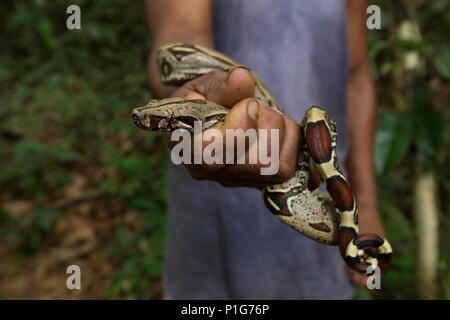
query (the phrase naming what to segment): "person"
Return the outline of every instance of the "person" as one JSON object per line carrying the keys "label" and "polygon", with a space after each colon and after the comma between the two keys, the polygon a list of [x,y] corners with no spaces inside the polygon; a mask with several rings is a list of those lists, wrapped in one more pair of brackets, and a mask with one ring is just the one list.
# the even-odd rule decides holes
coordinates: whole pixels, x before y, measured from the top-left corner
{"label": "person", "polygon": [[[188,0],[146,0],[146,13],[153,46],[149,57],[149,83],[155,98],[176,97],[211,100],[231,109],[219,130],[258,128],[279,129],[279,171],[271,176],[259,175],[261,164],[195,165],[176,166],[169,163],[168,223],[163,282],[166,297],[172,299],[349,299],[355,294],[352,281],[365,286],[365,277],[347,270],[337,248],[320,244],[305,237],[281,222],[265,207],[259,188],[286,180],[294,174],[300,136],[299,124],[310,105],[322,106],[336,122],[339,134],[337,152],[346,169],[359,209],[360,232],[385,235],[378,211],[373,161],[373,145],[376,115],[375,90],[369,66],[366,21],[366,0],[323,0],[317,1],[273,0]],[[158,47],[171,42],[192,43],[216,49],[253,70],[268,87],[284,110],[284,116],[253,99],[254,85],[248,70],[240,67],[229,72],[215,71],[188,82],[180,88],[164,86],[160,81],[155,60]]]}

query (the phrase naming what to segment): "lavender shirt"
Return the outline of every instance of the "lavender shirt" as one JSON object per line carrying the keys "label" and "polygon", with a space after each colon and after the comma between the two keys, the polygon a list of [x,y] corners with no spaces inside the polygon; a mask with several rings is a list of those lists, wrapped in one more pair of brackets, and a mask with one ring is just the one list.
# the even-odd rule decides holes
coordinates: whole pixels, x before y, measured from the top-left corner
{"label": "lavender shirt", "polygon": [[[169,177],[169,212],[164,275],[164,288],[173,299],[349,299],[354,292],[337,247],[322,245],[303,236],[280,221],[264,206],[260,191],[247,188],[225,188],[211,181],[193,181],[183,167],[170,164]],[[300,122],[309,106],[316,105],[323,107],[337,123],[339,133],[338,150],[342,162],[347,149],[346,118],[347,45],[346,32],[346,0],[297,1],[293,0],[216,0],[214,10],[214,32],[216,48],[255,71],[269,88],[288,116]]]}

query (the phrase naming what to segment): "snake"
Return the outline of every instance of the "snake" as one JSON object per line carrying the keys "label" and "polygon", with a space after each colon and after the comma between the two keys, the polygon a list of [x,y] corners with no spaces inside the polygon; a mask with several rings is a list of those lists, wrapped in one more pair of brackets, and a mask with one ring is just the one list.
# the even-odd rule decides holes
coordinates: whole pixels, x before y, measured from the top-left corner
{"label": "snake", "polygon": [[[337,126],[322,107],[312,106],[306,113],[300,124],[303,141],[300,147],[294,175],[287,181],[262,188],[262,197],[267,208],[280,220],[305,236],[317,242],[327,245],[337,245],[342,258],[350,268],[360,273],[369,274],[378,266],[381,272],[389,268],[392,258],[392,247],[385,238],[374,234],[359,234],[357,203],[349,184],[340,167],[336,152],[337,140]],[[225,119],[229,109],[214,102],[200,99],[188,100],[177,98],[152,99],[145,106],[136,108],[132,111],[132,120],[137,127],[150,131],[171,131],[183,129],[193,133],[195,121],[201,124],[201,131],[209,129]],[[161,81],[166,86],[181,86],[187,82],[210,72],[219,70],[229,72],[236,68],[243,66],[221,52],[198,45],[186,43],[171,43],[160,47],[157,51],[156,60]],[[281,113],[282,109],[272,94],[257,75],[247,67],[253,78],[255,86],[255,98],[265,105]],[[329,195],[317,190],[310,191],[308,187],[310,163],[319,175]]]}

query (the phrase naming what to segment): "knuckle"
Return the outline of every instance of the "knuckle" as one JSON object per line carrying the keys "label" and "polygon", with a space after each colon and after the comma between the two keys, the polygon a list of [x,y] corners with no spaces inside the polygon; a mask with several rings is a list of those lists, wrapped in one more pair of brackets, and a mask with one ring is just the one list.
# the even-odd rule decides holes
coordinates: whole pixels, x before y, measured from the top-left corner
{"label": "knuckle", "polygon": [[284,181],[290,178],[294,175],[296,169],[295,164],[291,163],[284,162],[280,162],[280,164],[278,172],[276,175],[280,180]]}
{"label": "knuckle", "polygon": [[193,89],[196,92],[204,93],[206,89],[205,82],[197,82],[193,84],[192,83]]}
{"label": "knuckle", "polygon": [[259,103],[259,113],[257,121],[258,121],[258,126],[262,126],[261,128],[271,129],[275,129],[284,130],[285,126],[286,126],[283,115],[271,108],[263,104]]}
{"label": "knuckle", "polygon": [[211,77],[221,77],[225,75],[226,73],[225,71],[219,70],[213,70],[211,71],[207,74],[207,75]]}
{"label": "knuckle", "polygon": [[284,129],[286,125],[284,116],[278,112],[268,107],[267,107],[269,110],[271,119],[272,119],[274,126],[280,129]]}
{"label": "knuckle", "polygon": [[292,130],[296,130],[299,131],[299,126],[297,122],[291,118],[286,116],[283,117],[285,122],[286,127],[292,128]]}

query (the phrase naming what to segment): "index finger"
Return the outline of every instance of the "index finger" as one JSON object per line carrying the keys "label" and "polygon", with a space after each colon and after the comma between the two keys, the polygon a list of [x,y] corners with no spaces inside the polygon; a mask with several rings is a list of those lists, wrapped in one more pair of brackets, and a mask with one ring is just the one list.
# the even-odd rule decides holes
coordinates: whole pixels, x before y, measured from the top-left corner
{"label": "index finger", "polygon": [[237,67],[228,73],[224,71],[214,71],[188,82],[180,88],[174,92],[173,96],[181,97],[185,99],[200,99],[209,100],[229,108],[245,98],[249,98],[254,96],[254,80],[250,72],[243,67]]}

